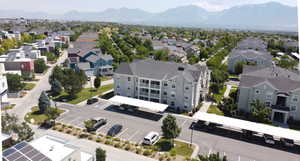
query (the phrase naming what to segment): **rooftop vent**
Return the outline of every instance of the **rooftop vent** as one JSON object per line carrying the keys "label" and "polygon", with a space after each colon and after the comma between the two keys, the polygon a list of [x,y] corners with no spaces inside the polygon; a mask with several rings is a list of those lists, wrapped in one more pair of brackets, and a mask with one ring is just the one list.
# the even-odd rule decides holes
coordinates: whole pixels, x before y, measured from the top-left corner
{"label": "rooftop vent", "polygon": [[53,151],[54,150],[54,146],[51,146],[49,150],[49,151]]}
{"label": "rooftop vent", "polygon": [[178,71],[184,71],[184,67],[178,67]]}

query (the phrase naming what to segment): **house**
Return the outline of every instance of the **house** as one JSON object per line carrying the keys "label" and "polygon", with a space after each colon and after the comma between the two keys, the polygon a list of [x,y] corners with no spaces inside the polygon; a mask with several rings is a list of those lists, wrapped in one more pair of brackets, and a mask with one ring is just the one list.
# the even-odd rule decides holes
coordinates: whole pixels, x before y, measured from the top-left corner
{"label": "house", "polygon": [[200,55],[200,51],[199,47],[198,47],[195,45],[188,45],[190,46],[186,46],[184,49],[186,52],[188,57],[193,56],[191,55],[199,56]]}
{"label": "house", "polygon": [[237,49],[245,50],[250,49],[256,50],[259,51],[267,51],[267,42],[264,41],[260,39],[251,37],[249,37],[241,41],[237,44]]}
{"label": "house", "polygon": [[111,55],[103,54],[101,50],[99,49],[82,49],[70,48],[68,51],[69,61],[70,67],[80,69],[84,71],[85,71],[86,75],[89,76],[101,75],[102,76],[109,76],[113,74],[113,69],[112,65],[113,63],[113,58]]}
{"label": "house", "polygon": [[206,96],[208,92],[210,77],[210,71],[206,66],[183,64],[172,62],[157,61],[150,59],[143,60],[137,60],[131,63],[121,63],[119,67],[115,72],[113,77],[114,81],[114,90],[115,94],[127,97],[135,98],[148,101],[161,103],[169,105],[170,109],[184,111],[190,111],[198,105]]}
{"label": "house", "polygon": [[273,63],[272,58],[273,58],[269,52],[265,51],[249,49],[233,49],[229,55],[228,60],[228,71],[231,73],[235,73],[235,68],[237,63],[240,62],[249,63],[254,64],[259,67],[268,67],[272,66]]}
{"label": "house", "polygon": [[8,95],[7,97],[8,90],[7,79],[5,75],[6,71],[5,73],[5,68],[3,63],[0,63],[0,104],[1,108],[3,108],[10,105],[9,101],[8,100]]}
{"label": "house", "polygon": [[56,137],[48,135],[45,135],[41,137],[30,142],[24,142],[24,141],[15,145],[14,146],[3,151],[3,160],[6,161],[15,161],[17,157],[18,158],[20,159],[17,160],[35,161],[39,160],[48,161],[94,161],[94,156],[91,154],[84,152],[80,151],[80,148],[75,146],[71,144],[66,140]]}
{"label": "house", "polygon": [[272,110],[271,119],[273,121],[284,123],[287,123],[288,118],[292,118],[296,120],[300,120],[300,75],[299,71],[290,71],[276,66],[270,67],[261,68],[256,66],[245,66],[242,74],[241,75],[238,98],[238,110],[249,113],[251,111],[251,107],[250,103],[254,100],[259,100],[267,105],[266,106]]}

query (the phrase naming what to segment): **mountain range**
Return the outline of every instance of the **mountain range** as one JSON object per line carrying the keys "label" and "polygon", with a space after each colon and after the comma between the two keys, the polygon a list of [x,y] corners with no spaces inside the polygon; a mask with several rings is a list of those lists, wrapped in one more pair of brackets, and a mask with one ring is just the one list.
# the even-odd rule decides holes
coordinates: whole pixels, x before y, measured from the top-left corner
{"label": "mountain range", "polygon": [[88,12],[70,11],[63,14],[51,14],[44,12],[30,12],[14,10],[0,10],[0,18],[13,18],[20,17],[38,19],[50,19],[69,20],[92,21],[117,22],[119,23],[161,26],[191,27],[218,28],[239,29],[262,30],[272,30],[293,31],[297,31],[298,28],[297,7],[293,7],[274,2],[268,2],[270,3],[258,4],[252,4],[234,7],[218,12],[210,12],[198,6],[193,5],[183,6],[166,10],[166,11],[158,13],[152,13],[139,9],[130,9],[126,8],[114,9],[109,9],[99,12]]}

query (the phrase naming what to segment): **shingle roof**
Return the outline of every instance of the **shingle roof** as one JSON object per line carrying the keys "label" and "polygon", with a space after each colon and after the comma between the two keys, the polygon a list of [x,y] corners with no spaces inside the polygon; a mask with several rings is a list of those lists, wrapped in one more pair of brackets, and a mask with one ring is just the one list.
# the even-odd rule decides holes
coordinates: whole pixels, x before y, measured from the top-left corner
{"label": "shingle roof", "polygon": [[267,43],[264,41],[260,39],[256,38],[249,37],[239,42],[237,46],[238,49],[253,49],[264,50],[264,52],[267,48]]}
{"label": "shingle roof", "polygon": [[[169,62],[157,61],[150,59],[144,59],[146,60],[133,61],[135,62],[129,64],[127,63],[121,63],[119,67],[115,72],[116,73],[120,74],[135,75],[140,77],[153,78],[153,79],[166,80],[171,79],[177,76],[181,75],[185,78],[190,81],[198,81],[200,74],[205,70],[203,69],[209,70],[206,68],[197,66],[193,66],[188,64],[182,64],[173,62]],[[178,69],[181,68],[185,70],[181,71]]]}
{"label": "shingle roof", "polygon": [[259,58],[272,61],[272,57],[269,52],[265,51],[259,51],[251,49],[233,49],[230,54],[229,57],[233,58],[234,57],[240,56],[250,59]]}
{"label": "shingle roof", "polygon": [[77,67],[82,70],[86,70],[91,68],[90,65],[90,63],[86,62],[81,62],[79,63],[78,63]]}
{"label": "shingle roof", "polygon": [[252,87],[260,83],[267,82],[269,83],[276,88],[281,91],[287,92],[290,91],[300,88],[300,76],[299,72],[295,72],[291,71],[278,67],[274,67],[260,68],[256,67],[246,66],[245,65],[243,73],[241,76],[240,86],[243,87]]}

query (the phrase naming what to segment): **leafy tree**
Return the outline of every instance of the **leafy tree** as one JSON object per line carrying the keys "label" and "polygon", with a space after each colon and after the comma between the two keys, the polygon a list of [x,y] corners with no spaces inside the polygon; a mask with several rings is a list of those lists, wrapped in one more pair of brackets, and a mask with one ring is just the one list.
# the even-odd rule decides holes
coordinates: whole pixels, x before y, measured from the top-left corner
{"label": "leafy tree", "polygon": [[235,74],[239,74],[238,75],[242,73],[243,72],[243,68],[245,64],[244,62],[237,62],[235,65]]}
{"label": "leafy tree", "polygon": [[52,73],[49,78],[49,83],[52,84],[52,81],[56,80],[60,82],[62,84],[65,78],[64,72],[62,68],[58,66],[55,66],[52,71]]}
{"label": "leafy tree", "polygon": [[56,80],[52,81],[51,88],[51,92],[53,96],[55,96],[59,95],[62,91],[62,86],[60,82],[55,79]]}
{"label": "leafy tree", "polygon": [[223,84],[212,82],[210,85],[210,91],[215,94],[219,94],[221,92],[219,91],[223,89]]}
{"label": "leafy tree", "polygon": [[32,129],[30,127],[26,122],[22,122],[20,126],[19,124],[15,130],[15,134],[16,132],[18,136],[18,138],[17,142],[26,141],[28,142],[32,140],[33,138],[34,133]]}
{"label": "leafy tree", "polygon": [[96,77],[94,81],[94,87],[98,89],[101,85],[101,78],[100,77]]}
{"label": "leafy tree", "polygon": [[39,108],[39,112],[41,113],[45,113],[46,111],[50,106],[50,102],[49,98],[46,93],[47,92],[43,91],[40,96],[39,98],[39,102],[38,104]]}
{"label": "leafy tree", "polygon": [[21,81],[21,76],[20,76],[17,74],[6,74],[8,86],[8,90],[11,92],[17,92],[21,90],[24,86],[24,85]]}
{"label": "leafy tree", "polygon": [[199,159],[202,161],[228,161],[226,156],[222,157],[219,155],[219,153],[215,154],[210,154],[209,156],[203,155],[199,155]]}
{"label": "leafy tree", "polygon": [[218,106],[219,109],[223,112],[225,116],[230,116],[230,117],[234,115],[234,113],[237,109],[237,105],[232,98],[224,98],[220,104]]}
{"label": "leafy tree", "polygon": [[267,108],[266,109],[266,105],[258,100],[255,100],[250,103],[250,104],[252,108],[251,109],[251,115],[256,122],[264,123],[268,123],[270,121],[269,118],[270,113],[271,115],[271,110]]}
{"label": "leafy tree", "polygon": [[96,161],[105,161],[106,159],[106,151],[101,148],[97,148],[96,151]]}
{"label": "leafy tree", "polygon": [[172,146],[173,144],[173,140],[177,137],[178,137],[181,131],[180,127],[178,126],[176,122],[176,118],[174,116],[170,115],[169,115],[163,120],[163,124],[161,128],[163,133],[163,137],[167,139],[170,139],[172,142]]}
{"label": "leafy tree", "polygon": [[48,107],[45,113],[45,114],[47,117],[48,118],[47,121],[54,121],[55,123],[56,118],[58,118],[60,114],[58,108],[57,107],[53,108],[54,107],[49,107],[49,109]]}
{"label": "leafy tree", "polygon": [[229,78],[229,74],[225,71],[220,69],[216,69],[212,71],[211,76],[211,81],[217,83],[223,83]]}
{"label": "leafy tree", "polygon": [[289,69],[293,69],[293,68],[297,67],[297,66],[299,62],[296,61],[291,59],[287,56],[282,56],[278,63],[278,67],[279,66],[283,68]]}
{"label": "leafy tree", "polygon": [[3,114],[2,114],[1,118],[1,122],[2,132],[10,133],[14,128],[15,130],[18,120],[18,119],[16,115],[11,115],[6,112]]}
{"label": "leafy tree", "polygon": [[84,124],[87,129],[89,129],[93,128],[93,127],[95,123],[93,120],[86,120],[85,122],[84,120]]}
{"label": "leafy tree", "polygon": [[44,59],[38,59],[34,61],[34,69],[35,73],[42,73],[47,69],[47,65],[45,63]]}
{"label": "leafy tree", "polygon": [[153,45],[151,40],[145,40],[144,42],[144,46],[149,50],[153,50]]}

